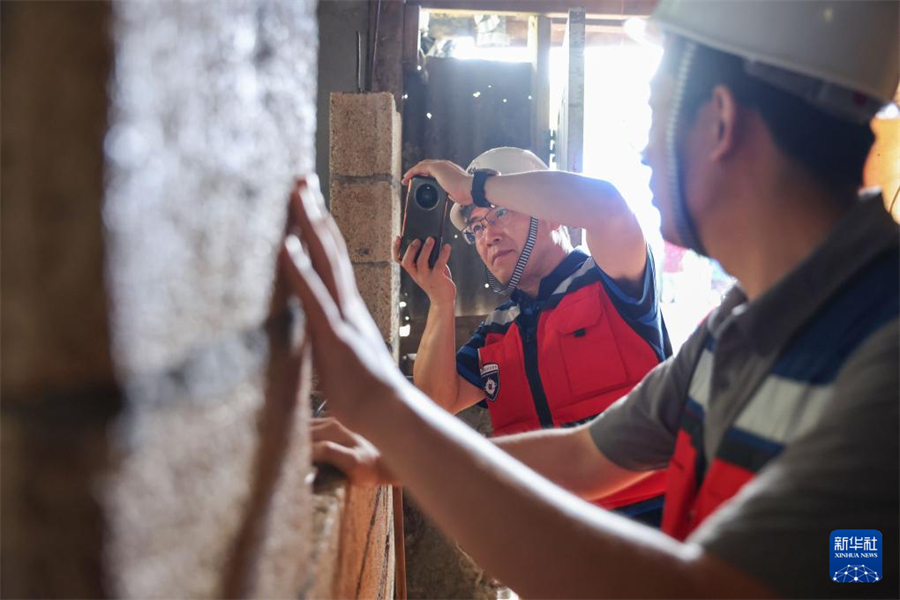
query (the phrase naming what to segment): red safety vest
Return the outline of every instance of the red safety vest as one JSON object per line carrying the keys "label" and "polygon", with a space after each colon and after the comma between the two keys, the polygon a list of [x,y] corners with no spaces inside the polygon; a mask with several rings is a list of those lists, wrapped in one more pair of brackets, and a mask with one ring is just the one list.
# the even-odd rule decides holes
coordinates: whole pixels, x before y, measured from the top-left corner
{"label": "red safety vest", "polygon": [[[739,430],[740,417],[730,425],[717,452],[707,467],[703,444],[706,418],[704,405],[709,399],[696,400],[690,397],[686,402],[676,438],[675,448],[667,470],[666,492],[661,530],[678,540],[684,540],[711,514],[721,505],[733,497],[779,450],[780,445],[775,439],[768,439],[758,433],[750,434]],[[759,410],[752,398],[744,408],[742,414]],[[703,372],[697,367],[692,377],[709,377],[708,373]],[[750,437],[757,439],[755,443],[745,442]],[[769,443],[760,445],[760,439]],[[741,464],[734,463],[739,456]],[[809,404],[797,404],[802,408]]]}
{"label": "red safety vest", "polygon": [[[484,346],[478,351],[482,377],[495,377],[496,394],[487,402],[495,435],[505,435],[563,425],[587,419],[602,412],[614,402],[629,392],[660,360],[651,346],[630,327],[619,314],[601,282],[597,281],[565,295],[556,306],[542,311],[537,325],[536,340],[523,340],[521,330],[514,323],[503,333],[487,333]],[[665,490],[665,472],[661,471],[597,503],[606,508],[616,508],[658,496]],[[534,360],[544,398],[535,398],[533,392]],[[545,411],[544,422],[539,414],[540,406]]]}
{"label": "red safety vest", "polygon": [[727,462],[719,458],[714,459],[707,472],[702,484],[698,488],[697,479],[696,461],[698,450],[693,446],[690,436],[682,429],[677,436],[675,453],[669,465],[662,525],[662,531],[679,540],[684,540],[713,512],[723,503],[731,498],[749,481],[754,477],[755,473],[739,466]]}

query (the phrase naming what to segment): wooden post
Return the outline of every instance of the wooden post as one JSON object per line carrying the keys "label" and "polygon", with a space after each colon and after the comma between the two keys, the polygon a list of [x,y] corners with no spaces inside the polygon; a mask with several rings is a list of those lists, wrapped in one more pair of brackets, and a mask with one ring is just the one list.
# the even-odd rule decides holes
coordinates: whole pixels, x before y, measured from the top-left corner
{"label": "wooden post", "polygon": [[393,501],[394,534],[395,552],[395,600],[406,600],[407,596],[406,579],[405,544],[403,498],[402,487],[398,486],[392,487]]}
{"label": "wooden post", "polygon": [[550,131],[549,116],[550,100],[549,61],[551,41],[551,21],[548,17],[541,15],[533,15],[529,17],[528,46],[531,55],[532,69],[532,150],[543,160],[549,164],[550,156]]}

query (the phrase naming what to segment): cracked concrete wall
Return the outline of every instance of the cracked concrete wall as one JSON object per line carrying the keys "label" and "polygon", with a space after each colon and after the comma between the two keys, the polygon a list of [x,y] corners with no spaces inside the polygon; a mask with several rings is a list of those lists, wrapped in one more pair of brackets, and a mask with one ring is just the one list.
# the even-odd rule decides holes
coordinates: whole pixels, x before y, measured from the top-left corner
{"label": "cracked concrete wall", "polygon": [[140,597],[305,596],[309,590],[311,499],[307,432],[308,357],[299,310],[274,301],[275,259],[286,215],[286,196],[294,178],[315,170],[317,32],[314,2],[252,0],[243,2],[2,3],[3,218],[2,595],[22,597]]}

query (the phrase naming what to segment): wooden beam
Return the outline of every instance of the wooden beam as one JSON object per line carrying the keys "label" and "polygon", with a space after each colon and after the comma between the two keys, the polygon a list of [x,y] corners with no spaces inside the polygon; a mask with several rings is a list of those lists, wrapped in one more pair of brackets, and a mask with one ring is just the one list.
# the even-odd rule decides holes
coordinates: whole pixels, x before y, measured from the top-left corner
{"label": "wooden beam", "polygon": [[592,18],[607,18],[639,16],[649,16],[658,3],[658,0],[420,0],[421,8],[484,13],[524,13],[561,16],[565,17],[570,9],[584,7],[588,16]]}
{"label": "wooden beam", "polygon": [[406,3],[404,10],[403,21],[403,38],[402,43],[403,49],[402,58],[404,71],[409,70],[415,70],[418,65],[420,45],[419,29],[420,9],[420,5],[416,3]]}
{"label": "wooden beam", "polygon": [[402,57],[403,53],[404,12],[405,2],[386,0],[369,0],[370,14],[370,64],[369,91],[378,92],[389,92],[393,94],[398,112],[402,109],[403,79]]}
{"label": "wooden beam", "polygon": [[551,43],[551,26],[550,19],[545,16],[533,15],[529,17],[528,40],[528,46],[531,54],[532,70],[532,150],[549,165],[550,143],[550,127],[549,122],[550,96],[549,59]]}

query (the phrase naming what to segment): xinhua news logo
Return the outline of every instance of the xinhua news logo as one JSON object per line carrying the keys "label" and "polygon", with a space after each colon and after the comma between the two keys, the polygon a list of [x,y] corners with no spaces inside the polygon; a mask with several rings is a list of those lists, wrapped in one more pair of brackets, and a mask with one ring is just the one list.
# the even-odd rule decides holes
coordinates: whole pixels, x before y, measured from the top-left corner
{"label": "xinhua news logo", "polygon": [[831,533],[830,540],[830,576],[832,581],[840,583],[874,583],[880,581],[882,574],[882,534],[876,530],[871,530],[853,529],[855,530],[836,530]]}

